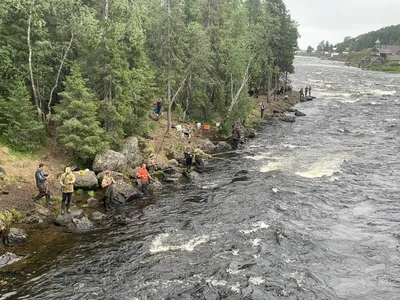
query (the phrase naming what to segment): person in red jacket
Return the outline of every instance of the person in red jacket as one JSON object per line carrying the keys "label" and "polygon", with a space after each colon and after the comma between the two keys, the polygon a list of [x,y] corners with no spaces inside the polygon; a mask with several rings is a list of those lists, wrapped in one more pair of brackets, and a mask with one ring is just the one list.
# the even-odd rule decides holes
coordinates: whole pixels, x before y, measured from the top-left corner
{"label": "person in red jacket", "polygon": [[138,171],[136,175],[140,180],[141,182],[141,189],[143,193],[145,193],[147,189],[148,184],[150,179],[152,180],[152,178],[150,174],[149,173],[146,168],[146,164],[143,163],[141,168]]}

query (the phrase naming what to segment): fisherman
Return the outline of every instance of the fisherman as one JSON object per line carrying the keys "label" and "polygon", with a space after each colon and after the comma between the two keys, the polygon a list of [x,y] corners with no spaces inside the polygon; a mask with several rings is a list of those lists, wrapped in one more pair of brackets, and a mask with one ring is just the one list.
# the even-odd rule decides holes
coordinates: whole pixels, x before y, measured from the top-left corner
{"label": "fisherman", "polygon": [[242,138],[241,125],[240,120],[236,120],[232,126],[233,129],[232,130],[233,148],[234,150],[238,149],[239,144],[242,143]]}
{"label": "fisherman", "polygon": [[309,95],[311,98],[311,87],[310,85],[308,89],[309,91]]}
{"label": "fisherman", "polygon": [[147,170],[146,165],[147,164],[143,163],[141,168],[138,171],[136,175],[139,179],[140,178],[141,185],[141,189],[143,193],[145,193],[147,189],[148,183],[149,185],[149,180],[152,180],[152,178],[148,171]]}
{"label": "fisherman", "polygon": [[307,97],[309,89],[306,85],[305,90],[305,97]]}
{"label": "fisherman", "polygon": [[65,173],[61,175],[60,182],[60,183],[62,187],[62,195],[61,212],[62,216],[65,212],[65,207],[67,208],[67,212],[70,213],[70,206],[72,198],[72,195],[74,190],[75,176],[72,172],[71,168],[66,166]]}
{"label": "fisherman", "polygon": [[191,144],[191,141],[189,140],[187,145],[185,146],[184,150],[184,154],[187,171],[189,173],[191,172],[190,168],[191,168],[193,158],[194,150]]}
{"label": "fisherman", "polygon": [[110,204],[114,196],[114,189],[116,181],[115,181],[111,175],[111,171],[107,170],[101,184],[102,188],[107,188],[105,195],[104,202],[105,210],[108,211],[110,210]]}
{"label": "fisherman", "polygon": [[162,99],[160,98],[158,98],[156,104],[156,109],[155,107],[154,111],[157,116],[157,120],[158,120],[161,114]]}
{"label": "fisherman", "polygon": [[34,199],[34,203],[39,203],[39,201],[44,195],[46,198],[46,205],[50,205],[50,191],[49,193],[47,182],[49,178],[49,174],[47,174],[43,173],[44,165],[45,167],[44,163],[40,163],[38,168],[35,173],[36,185],[38,189],[39,193]]}
{"label": "fisherman", "polygon": [[260,102],[260,114],[261,118],[263,118],[265,107],[263,103],[264,102]]}
{"label": "fisherman", "polygon": [[302,99],[304,95],[303,88],[301,88],[301,90],[299,91],[300,97],[300,101]]}

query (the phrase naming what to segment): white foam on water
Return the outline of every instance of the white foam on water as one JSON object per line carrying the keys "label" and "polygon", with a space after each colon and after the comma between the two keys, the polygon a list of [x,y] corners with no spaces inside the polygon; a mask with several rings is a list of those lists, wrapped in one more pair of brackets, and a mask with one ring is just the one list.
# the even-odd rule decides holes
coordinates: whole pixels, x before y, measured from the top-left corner
{"label": "white foam on water", "polygon": [[396,94],[397,93],[396,90],[388,91],[377,89],[370,89],[372,90],[367,90],[366,93],[370,95],[377,95],[381,96],[382,95],[390,95],[392,96]]}
{"label": "white foam on water", "polygon": [[340,167],[343,162],[346,158],[344,155],[338,154],[340,155],[329,155],[324,157],[318,161],[312,164],[304,171],[301,171],[294,173],[302,177],[309,178],[317,178],[325,176],[331,176],[335,173],[340,171]]}
{"label": "white foam on water", "polygon": [[252,224],[252,226],[254,228],[247,230],[240,230],[241,233],[247,234],[255,232],[261,229],[265,229],[269,228],[269,225],[262,221],[259,221]]}
{"label": "white foam on water", "polygon": [[259,285],[265,283],[265,280],[263,278],[259,277],[250,277],[248,281],[253,284],[255,285]]}
{"label": "white foam on water", "polygon": [[241,292],[240,288],[240,284],[238,283],[236,283],[236,284],[230,287],[233,292],[239,294]]}
{"label": "white foam on water", "polygon": [[263,160],[264,159],[268,159],[272,158],[271,153],[272,152],[268,152],[266,153],[261,153],[257,155],[253,156],[246,156],[243,158],[248,159],[249,159],[257,161]]}
{"label": "white foam on water", "polygon": [[214,286],[226,286],[227,284],[228,283],[224,280],[217,280],[213,279],[209,278],[211,279],[206,279],[206,282],[209,283]]}
{"label": "white foam on water", "polygon": [[252,240],[251,241],[253,246],[257,246],[260,245],[261,239],[257,238]]}
{"label": "white foam on water", "polygon": [[168,233],[164,233],[156,236],[154,240],[152,242],[150,248],[150,253],[157,253],[171,251],[193,251],[195,247],[199,245],[207,242],[211,239],[209,235],[204,235],[190,239],[187,243],[180,245],[178,245],[166,244],[166,239],[170,236]]}
{"label": "white foam on water", "polygon": [[261,167],[260,172],[264,173],[276,170],[279,170],[283,168],[284,166],[284,162],[279,161],[275,161],[273,162],[269,162],[265,165]]}
{"label": "white foam on water", "polygon": [[294,149],[295,148],[299,148],[300,146],[289,144],[283,144],[281,145],[285,148]]}

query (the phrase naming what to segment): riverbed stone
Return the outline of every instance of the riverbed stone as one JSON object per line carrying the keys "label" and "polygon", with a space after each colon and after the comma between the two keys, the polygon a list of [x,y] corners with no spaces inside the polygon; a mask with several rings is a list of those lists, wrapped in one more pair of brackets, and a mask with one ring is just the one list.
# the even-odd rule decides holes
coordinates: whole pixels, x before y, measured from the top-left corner
{"label": "riverbed stone", "polygon": [[306,116],[306,114],[298,110],[295,111],[295,116]]}
{"label": "riverbed stone", "polygon": [[134,200],[138,198],[140,198],[141,194],[137,189],[130,184],[127,183],[122,181],[118,181],[115,185],[114,190],[114,196],[112,200],[111,205],[120,205]]}
{"label": "riverbed stone", "polygon": [[248,133],[247,137],[250,138],[256,138],[257,136],[257,132],[253,130],[250,130]]}
{"label": "riverbed stone", "polygon": [[18,261],[24,258],[13,253],[7,252],[2,255],[0,255],[0,268]]}
{"label": "riverbed stone", "polygon": [[295,116],[288,115],[284,114],[283,114],[279,116],[279,118],[281,121],[288,122],[295,122]]}
{"label": "riverbed stone", "polygon": [[33,213],[35,214],[36,213],[42,216],[47,217],[51,215],[51,213],[49,209],[42,206],[38,204],[35,204],[35,209]]}
{"label": "riverbed stone", "polygon": [[161,190],[163,188],[163,184],[159,181],[154,181],[153,183],[148,186],[147,191],[151,193],[152,193],[157,190]]}
{"label": "riverbed stone", "polygon": [[72,218],[70,222],[68,223],[67,228],[72,232],[76,233],[80,233],[88,231],[92,229],[93,225],[93,224],[87,217],[83,217],[79,219],[75,218]]}
{"label": "riverbed stone", "polygon": [[42,217],[37,214],[34,214],[30,215],[27,219],[27,223],[30,224],[42,224],[44,222]]}
{"label": "riverbed stone", "polygon": [[7,245],[11,245],[22,244],[27,242],[28,236],[25,230],[17,228],[10,228],[6,233],[3,239],[5,244]]}
{"label": "riverbed stone", "polygon": [[127,168],[128,164],[128,161],[125,155],[119,152],[118,152],[111,150],[106,150],[105,152],[97,154],[93,162],[93,169],[96,173],[108,170],[113,171],[120,172]]}
{"label": "riverbed stone", "polygon": [[74,185],[75,189],[94,190],[98,188],[99,184],[98,185],[98,180],[94,172],[92,171],[81,171],[79,172],[74,172],[75,178],[75,183]]}
{"label": "riverbed stone", "polygon": [[97,222],[103,220],[106,216],[106,215],[100,212],[96,211],[92,213],[91,218],[92,220]]}
{"label": "riverbed stone", "polygon": [[99,202],[96,198],[90,197],[91,198],[87,199],[87,203],[89,207],[93,207],[97,206]]}
{"label": "riverbed stone", "polygon": [[221,142],[218,142],[216,146],[215,153],[219,153],[226,152],[232,150],[232,146],[228,143],[224,141],[219,141]]}
{"label": "riverbed stone", "polygon": [[142,155],[141,157],[138,140],[136,137],[128,137],[128,138],[124,140],[124,144],[121,153],[126,157],[128,166],[132,167],[133,168],[141,164],[142,160]]}
{"label": "riverbed stone", "polygon": [[74,209],[70,212],[72,213],[65,213],[63,216],[60,212],[60,215],[59,213],[55,220],[55,224],[61,226],[68,226],[68,225],[72,220],[73,219],[80,219],[84,217],[84,214],[82,210],[80,209]]}
{"label": "riverbed stone", "polygon": [[[114,179],[114,180],[118,181],[119,180],[124,180],[125,177],[124,174],[120,173],[121,172],[111,171],[111,175]],[[105,175],[106,170],[102,172],[98,173],[97,176],[98,181],[101,183]]]}

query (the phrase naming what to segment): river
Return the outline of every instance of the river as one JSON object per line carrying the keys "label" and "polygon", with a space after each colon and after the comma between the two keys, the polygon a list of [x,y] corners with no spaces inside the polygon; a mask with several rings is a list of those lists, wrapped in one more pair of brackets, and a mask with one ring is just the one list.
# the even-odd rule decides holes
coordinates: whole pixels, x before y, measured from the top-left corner
{"label": "river", "polygon": [[249,141],[245,149],[219,156],[206,166],[203,174],[187,184],[178,185],[150,199],[124,207],[109,227],[82,236],[80,242],[49,259],[38,275],[23,276],[13,287],[8,299],[303,299],[350,299],[354,300],[399,299],[400,278],[399,265],[400,212],[399,193],[400,171],[399,140],[400,76],[362,70],[345,66],[341,63],[298,56],[295,61],[295,73],[290,78],[295,90],[310,84],[315,100],[299,104],[295,107],[308,115],[297,118],[294,124],[271,119],[260,131],[258,139]]}

